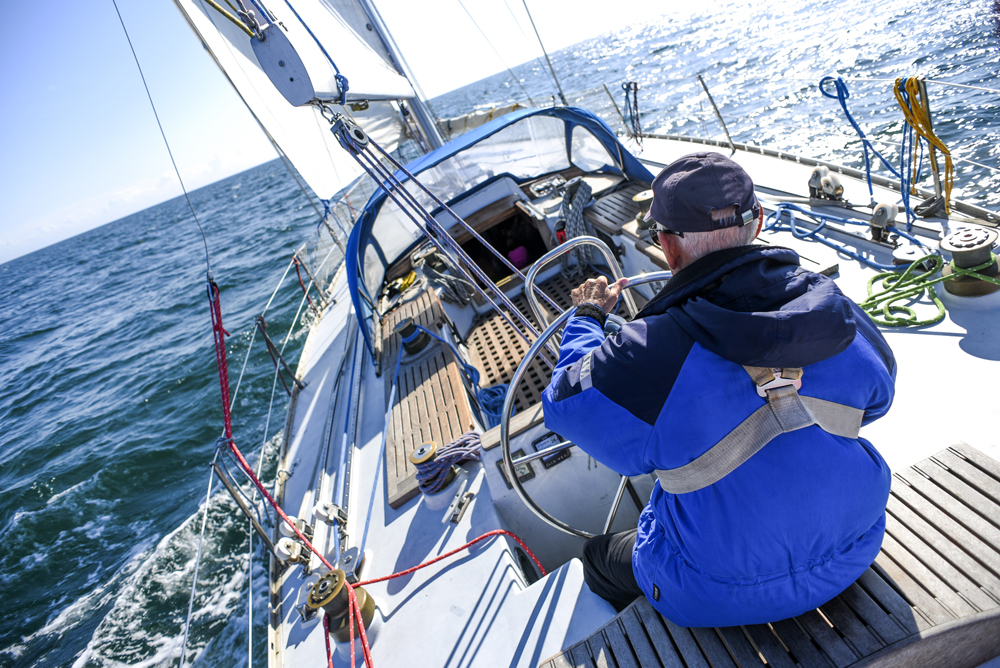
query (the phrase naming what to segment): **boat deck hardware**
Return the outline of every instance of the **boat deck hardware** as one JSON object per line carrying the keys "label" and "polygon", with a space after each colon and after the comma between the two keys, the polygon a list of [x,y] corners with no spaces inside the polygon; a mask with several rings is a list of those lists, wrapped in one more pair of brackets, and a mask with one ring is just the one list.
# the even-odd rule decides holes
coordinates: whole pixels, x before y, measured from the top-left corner
{"label": "boat deck hardware", "polygon": [[[432,340],[427,349],[414,361],[404,357],[399,371],[396,403],[392,406],[389,431],[386,440],[386,455],[387,489],[390,507],[398,508],[419,494],[415,465],[408,456],[426,442],[450,443],[473,428],[472,409],[462,377],[459,362],[450,348]],[[395,331],[398,324],[407,319],[434,332],[445,318],[437,294],[426,289],[418,298],[401,306],[386,317],[382,350],[385,368],[394,369],[403,339]],[[384,376],[386,403],[391,392],[393,379],[387,372]]]}
{"label": "boat deck hardware", "polygon": [[[952,253],[954,267],[966,269],[982,265],[992,260],[992,265],[978,272],[986,276],[995,277],[1000,276],[996,256],[991,252],[1000,234],[995,230],[970,226],[963,228],[944,238],[940,243],[942,250]],[[949,293],[961,296],[982,296],[1000,290],[1000,285],[971,276],[954,276],[944,281],[944,287]],[[953,273],[952,264],[944,266],[942,273],[947,276]]]}

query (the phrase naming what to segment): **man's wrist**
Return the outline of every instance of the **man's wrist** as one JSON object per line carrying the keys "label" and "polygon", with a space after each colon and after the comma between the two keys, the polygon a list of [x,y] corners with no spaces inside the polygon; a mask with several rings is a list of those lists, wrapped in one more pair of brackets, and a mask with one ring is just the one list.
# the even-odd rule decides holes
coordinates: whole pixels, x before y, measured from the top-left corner
{"label": "man's wrist", "polygon": [[577,306],[574,317],[589,317],[595,320],[603,329],[607,316],[607,312],[600,306],[591,302],[586,302]]}

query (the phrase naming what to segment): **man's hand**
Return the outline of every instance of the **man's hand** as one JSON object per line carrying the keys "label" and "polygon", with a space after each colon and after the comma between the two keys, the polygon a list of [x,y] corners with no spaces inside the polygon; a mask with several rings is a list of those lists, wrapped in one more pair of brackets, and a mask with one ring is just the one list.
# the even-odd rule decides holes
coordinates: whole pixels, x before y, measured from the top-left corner
{"label": "man's hand", "polygon": [[595,304],[608,313],[612,312],[624,287],[628,281],[626,277],[617,281],[609,287],[607,278],[602,275],[595,279],[590,279],[571,292],[573,306],[578,306],[585,303]]}

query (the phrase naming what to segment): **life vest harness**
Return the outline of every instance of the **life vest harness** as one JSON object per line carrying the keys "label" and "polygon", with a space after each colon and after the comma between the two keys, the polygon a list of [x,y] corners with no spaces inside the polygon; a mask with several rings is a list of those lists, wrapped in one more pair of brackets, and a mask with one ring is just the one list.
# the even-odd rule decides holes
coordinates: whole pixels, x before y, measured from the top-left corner
{"label": "life vest harness", "polygon": [[674,494],[694,492],[719,481],[749,459],[778,435],[816,425],[830,434],[854,439],[858,437],[864,414],[862,409],[799,394],[802,383],[803,370],[799,368],[774,368],[742,366],[755,383],[758,394],[767,401],[722,439],[699,457],[685,465],[674,469],[653,471],[664,491]]}

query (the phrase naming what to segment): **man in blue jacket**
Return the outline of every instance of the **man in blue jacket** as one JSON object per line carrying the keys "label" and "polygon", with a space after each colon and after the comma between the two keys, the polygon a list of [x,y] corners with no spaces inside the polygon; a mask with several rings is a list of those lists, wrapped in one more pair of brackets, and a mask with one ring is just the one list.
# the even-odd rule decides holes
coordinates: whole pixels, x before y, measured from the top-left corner
{"label": "man in blue jacket", "polygon": [[576,311],[564,330],[559,363],[544,396],[545,424],[623,476],[654,473],[658,479],[636,530],[593,538],[584,548],[585,577],[591,589],[620,609],[642,594],[666,617],[681,626],[725,626],[772,622],[806,612],[834,598],[859,577],[877,556],[883,536],[891,473],[879,453],[856,431],[888,411],[894,392],[895,361],[889,347],[869,318],[844,296],[830,278],[801,269],[796,252],[775,246],[751,245],[764,219],[749,176],[735,163],[717,153],[687,155],[664,169],[653,182],[652,229],[675,276],[618,334],[606,339],[602,327],[624,284],[591,279],[572,293]]}

